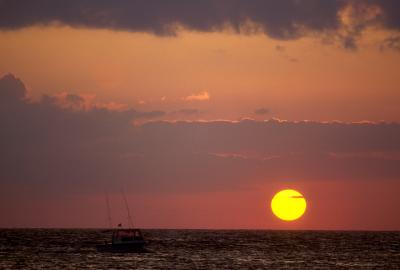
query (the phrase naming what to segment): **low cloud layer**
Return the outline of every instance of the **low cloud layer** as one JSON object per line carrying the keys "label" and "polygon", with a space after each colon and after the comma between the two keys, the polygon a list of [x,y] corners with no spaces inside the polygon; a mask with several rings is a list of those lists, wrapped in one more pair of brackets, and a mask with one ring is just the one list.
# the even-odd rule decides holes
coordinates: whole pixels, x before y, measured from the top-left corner
{"label": "low cloud layer", "polygon": [[115,108],[109,104],[101,104],[86,100],[84,96],[65,94],[54,96],[43,96],[39,102],[34,102],[27,97],[24,84],[12,75],[7,75],[0,79],[0,123],[2,132],[0,136],[1,154],[0,158],[2,166],[0,175],[2,190],[7,193],[7,187],[17,187],[21,185],[28,189],[35,187],[39,189],[52,186],[62,188],[66,185],[75,185],[75,189],[79,189],[79,182],[91,181],[96,179],[95,171],[101,172],[95,167],[101,167],[106,160],[101,159],[118,150],[113,143],[127,142],[134,131],[131,121],[147,119],[152,119],[165,115],[162,111],[141,112],[130,109]]}
{"label": "low cloud layer", "polygon": [[[163,192],[233,190],[275,180],[292,179],[320,181],[362,181],[400,180],[400,123],[347,123],[283,122],[275,120],[264,122],[248,120],[237,122],[220,121],[200,122],[151,122],[138,126],[132,125],[132,120],[159,116],[160,112],[139,112],[132,110],[115,110],[93,107],[83,110],[72,107],[61,107],[50,97],[45,97],[39,102],[33,102],[26,97],[26,90],[23,83],[10,74],[0,79],[0,149],[0,192],[3,199],[28,193],[43,196],[61,193],[90,193],[127,186],[136,192]],[[82,98],[69,96],[68,100],[74,104],[82,104]]]}
{"label": "low cloud layer", "polygon": [[197,31],[219,31],[229,28],[240,33],[247,33],[262,32],[273,38],[280,39],[294,39],[307,35],[320,34],[324,35],[329,34],[341,39],[345,47],[352,48],[356,45],[356,39],[365,27],[372,26],[398,31],[400,27],[400,3],[396,0],[367,0],[363,1],[341,0],[324,1],[316,0],[247,1],[243,0],[214,0],[194,1],[174,0],[170,1],[154,0],[142,0],[130,1],[126,0],[110,1],[81,0],[63,1],[40,0],[36,1],[29,1],[1,0],[0,5],[0,29],[11,30],[36,25],[48,25],[61,24],[76,27],[101,28],[139,32],[150,32],[159,35],[175,35],[180,27]]}

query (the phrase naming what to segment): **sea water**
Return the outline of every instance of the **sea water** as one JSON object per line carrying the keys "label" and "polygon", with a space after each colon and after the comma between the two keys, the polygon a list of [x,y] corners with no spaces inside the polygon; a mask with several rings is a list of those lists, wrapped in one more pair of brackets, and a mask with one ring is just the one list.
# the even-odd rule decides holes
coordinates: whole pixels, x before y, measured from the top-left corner
{"label": "sea water", "polygon": [[104,230],[58,229],[0,229],[0,269],[400,269],[400,232],[357,232],[335,231],[280,231],[230,230],[143,230],[144,234],[148,242],[147,249],[151,252],[134,254],[102,253],[97,252],[95,246],[111,239],[111,231]]}

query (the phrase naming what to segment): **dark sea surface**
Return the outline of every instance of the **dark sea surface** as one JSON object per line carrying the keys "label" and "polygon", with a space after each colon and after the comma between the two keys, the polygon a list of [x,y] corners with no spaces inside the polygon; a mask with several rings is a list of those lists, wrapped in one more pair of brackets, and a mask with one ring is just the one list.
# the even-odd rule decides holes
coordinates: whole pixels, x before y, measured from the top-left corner
{"label": "dark sea surface", "polygon": [[98,253],[95,248],[95,244],[101,244],[106,240],[110,240],[111,232],[102,230],[8,229],[0,229],[0,269],[400,269],[400,232],[343,232],[293,231],[199,230],[144,230],[145,237],[149,242],[147,248],[152,252],[135,254]]}

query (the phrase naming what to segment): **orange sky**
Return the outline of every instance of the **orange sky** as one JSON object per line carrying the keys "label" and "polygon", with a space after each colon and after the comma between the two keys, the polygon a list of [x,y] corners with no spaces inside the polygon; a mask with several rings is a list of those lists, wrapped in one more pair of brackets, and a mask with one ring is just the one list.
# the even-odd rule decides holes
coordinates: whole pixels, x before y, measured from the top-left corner
{"label": "orange sky", "polygon": [[[370,30],[365,33],[359,43],[359,49],[355,51],[343,49],[337,44],[324,44],[321,39],[312,37],[291,41],[280,41],[269,38],[262,34],[254,35],[239,35],[232,33],[200,33],[183,31],[176,37],[158,37],[154,35],[119,31],[76,29],[65,27],[33,27],[21,30],[0,32],[0,73],[12,73],[22,78],[35,98],[44,93],[52,94],[64,91],[74,93],[96,95],[99,100],[122,103],[139,110],[159,110],[172,111],[184,108],[194,108],[203,112],[197,119],[230,119],[235,120],[245,117],[268,118],[273,117],[290,120],[301,120],[305,119],[327,121],[334,120],[347,121],[378,120],[400,121],[399,91],[400,79],[396,72],[400,69],[400,54],[392,50],[379,50],[379,42],[386,33]],[[210,98],[203,101],[185,101],[185,97],[207,92]],[[271,112],[267,115],[257,116],[253,112],[260,108],[266,108]]]}

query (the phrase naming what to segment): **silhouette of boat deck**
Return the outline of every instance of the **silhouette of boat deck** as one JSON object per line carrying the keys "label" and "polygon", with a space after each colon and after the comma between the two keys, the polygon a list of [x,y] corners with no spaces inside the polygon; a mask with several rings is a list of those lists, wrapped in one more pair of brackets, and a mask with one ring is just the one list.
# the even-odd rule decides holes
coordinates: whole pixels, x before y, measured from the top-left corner
{"label": "silhouette of boat deck", "polygon": [[146,243],[143,236],[141,231],[138,229],[117,229],[113,231],[111,243],[107,243],[95,246],[99,252],[146,252],[146,249],[144,247]]}

